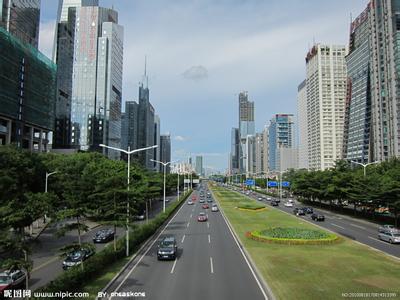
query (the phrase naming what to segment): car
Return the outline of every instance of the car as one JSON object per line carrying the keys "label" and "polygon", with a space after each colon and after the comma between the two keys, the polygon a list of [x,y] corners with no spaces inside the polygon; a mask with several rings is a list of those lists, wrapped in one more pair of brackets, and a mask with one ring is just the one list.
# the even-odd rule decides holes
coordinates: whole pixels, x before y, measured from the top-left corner
{"label": "car", "polygon": [[143,220],[145,219],[145,215],[146,214],[142,213],[138,215],[135,215],[133,218],[136,220],[140,220],[138,221]]}
{"label": "car", "polygon": [[314,212],[311,216],[311,219],[315,221],[323,221],[325,220],[325,216],[321,214],[315,213]]}
{"label": "car", "polygon": [[198,216],[198,222],[206,222],[208,219],[207,215],[203,212],[200,212]]}
{"label": "car", "polygon": [[189,205],[193,205],[195,203],[191,200],[190,200],[186,203]]}
{"label": "car", "polygon": [[264,199],[262,197],[258,197],[258,200],[261,201]]}
{"label": "car", "polygon": [[299,209],[300,208],[294,208],[293,210],[293,214],[295,214],[296,215]]}
{"label": "car", "polygon": [[275,201],[279,203],[280,203],[280,199],[278,198],[276,198]]}
{"label": "car", "polygon": [[27,274],[23,271],[18,269],[13,269],[15,270],[8,270],[1,273],[0,274],[0,298],[4,297],[4,291],[7,290],[12,290],[20,288],[24,288]]}
{"label": "car", "polygon": [[205,200],[204,199],[200,199],[199,202],[200,203],[205,203]]}
{"label": "car", "polygon": [[219,210],[217,205],[215,204],[213,205],[212,206],[212,210],[211,208],[212,212],[218,212]]}
{"label": "car", "polygon": [[212,203],[214,201],[211,199],[207,199],[208,204],[209,203]]}
{"label": "car", "polygon": [[279,206],[279,202],[277,201],[272,201],[270,202],[271,206]]}
{"label": "car", "polygon": [[273,199],[270,197],[265,198],[268,200],[266,201],[271,201]]}
{"label": "car", "polygon": [[95,235],[93,237],[93,242],[96,243],[104,243],[113,240],[115,235],[114,230],[110,229],[103,229],[98,231],[97,231]]}
{"label": "car", "polygon": [[296,214],[297,216],[301,216],[306,214],[305,213],[304,209],[300,208],[299,208]]}
{"label": "car", "polygon": [[312,214],[313,212],[313,208],[311,207],[304,207],[303,210],[304,210],[306,214]]}
{"label": "car", "polygon": [[288,199],[288,201],[286,202],[293,203],[294,203],[293,199]]}
{"label": "car", "polygon": [[399,232],[399,230],[397,230],[393,225],[389,225],[388,224],[384,225],[378,228],[379,233],[392,232]]}
{"label": "car", "polygon": [[158,260],[170,259],[175,260],[177,255],[177,251],[178,249],[176,240],[174,236],[167,236],[163,238],[162,238],[158,245],[157,256]]}
{"label": "car", "polygon": [[210,206],[206,203],[202,205],[203,210],[204,209],[208,209],[209,207]]}
{"label": "car", "polygon": [[378,234],[379,239],[386,241],[392,244],[395,243],[400,243],[400,232],[386,231],[388,232],[382,232]]}
{"label": "car", "polygon": [[285,202],[284,205],[286,207],[293,207],[293,203],[289,202]]}
{"label": "car", "polygon": [[79,265],[90,257],[95,253],[92,249],[86,248],[80,248],[82,249],[75,250],[69,253],[66,258],[63,262],[62,265],[63,269],[66,270],[72,267]]}

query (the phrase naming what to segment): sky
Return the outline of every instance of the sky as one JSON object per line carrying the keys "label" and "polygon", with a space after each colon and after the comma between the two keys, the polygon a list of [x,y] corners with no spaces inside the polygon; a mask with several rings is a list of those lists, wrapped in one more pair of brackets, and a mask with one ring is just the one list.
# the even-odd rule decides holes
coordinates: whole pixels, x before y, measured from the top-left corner
{"label": "sky", "polygon": [[[149,78],[150,100],[161,119],[161,133],[171,133],[172,147],[172,160],[187,160],[188,156],[203,155],[203,165],[211,170],[224,172],[228,166],[231,127],[238,127],[238,94],[242,91],[248,91],[249,99],[255,102],[255,114],[256,132],[261,131],[275,113],[296,113],[297,87],[305,77],[305,56],[313,43],[348,45],[350,20],[358,16],[366,7],[368,0],[247,0],[100,0],[100,6],[116,9],[119,14],[119,24],[124,27],[123,101],[138,100],[138,84],[144,72],[144,61],[147,56],[147,71]],[[39,49],[51,58],[54,38],[54,30],[58,0],[42,0]]]}

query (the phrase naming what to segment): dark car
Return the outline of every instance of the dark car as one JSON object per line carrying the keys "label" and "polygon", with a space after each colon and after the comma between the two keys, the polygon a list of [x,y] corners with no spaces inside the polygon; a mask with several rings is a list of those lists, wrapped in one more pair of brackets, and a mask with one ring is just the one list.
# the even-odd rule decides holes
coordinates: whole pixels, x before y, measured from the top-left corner
{"label": "dark car", "polygon": [[7,290],[11,290],[24,287],[25,285],[26,277],[26,273],[21,270],[16,269],[18,270],[10,270],[0,273],[0,298],[4,298],[4,291]]}
{"label": "dark car", "polygon": [[296,214],[297,216],[301,216],[306,214],[305,213],[304,209],[300,208],[299,208]]}
{"label": "dark car", "polygon": [[278,201],[274,201],[274,200],[270,202],[271,206],[279,206],[279,205]]}
{"label": "dark car", "polygon": [[304,210],[306,214],[313,214],[313,208],[311,207],[306,207],[302,209]]}
{"label": "dark car", "polygon": [[158,260],[166,259],[170,259],[174,260],[176,258],[177,254],[177,245],[176,240],[174,236],[168,236],[163,238],[160,242],[158,246],[157,256]]}
{"label": "dark car", "polygon": [[213,201],[213,200],[209,198],[210,199],[207,199],[208,204],[209,203],[212,203]]}
{"label": "dark car", "polygon": [[205,200],[204,199],[200,199],[199,203],[205,203]]}
{"label": "dark car", "polygon": [[294,208],[293,210],[293,214],[297,215],[299,208]]}
{"label": "dark car", "polygon": [[311,216],[312,220],[317,221],[324,221],[325,219],[324,215],[315,213],[314,212]]}
{"label": "dark car", "polygon": [[83,261],[87,260],[90,257],[95,253],[92,249],[84,248],[79,249],[81,250],[76,250],[69,253],[66,258],[63,262],[62,265],[63,265],[63,269],[66,270],[74,266],[80,265]]}
{"label": "dark car", "polygon": [[93,238],[93,242],[96,243],[105,243],[114,239],[114,231],[111,229],[104,229],[97,231],[94,237]]}

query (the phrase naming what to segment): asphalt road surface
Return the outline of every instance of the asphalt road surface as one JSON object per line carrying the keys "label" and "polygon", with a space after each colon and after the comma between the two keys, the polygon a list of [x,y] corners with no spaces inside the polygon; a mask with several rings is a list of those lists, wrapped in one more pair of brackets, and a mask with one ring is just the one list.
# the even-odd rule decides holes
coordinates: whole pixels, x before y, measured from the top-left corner
{"label": "asphalt road surface", "polygon": [[[266,298],[261,286],[246,261],[231,233],[220,212],[211,212],[211,204],[209,209],[203,209],[198,199],[194,205],[183,204],[176,214],[159,235],[154,238],[147,248],[143,249],[131,264],[106,291],[109,296],[100,299],[109,299],[113,292],[124,293],[144,293],[144,299],[158,300],[156,299],[192,300],[201,299],[236,300],[248,299],[257,300]],[[176,260],[170,261],[157,261],[157,254],[158,242],[163,236],[175,235],[178,245],[178,256]],[[198,222],[197,217],[200,212],[208,214],[208,222]],[[115,296],[110,299],[126,299],[126,298]]]}
{"label": "asphalt road surface", "polygon": [[[325,216],[325,221],[313,221],[310,214],[303,216],[296,216],[309,221],[353,240],[362,243],[396,257],[400,258],[400,244],[391,244],[378,238],[378,229],[379,225],[366,221],[353,218],[349,216],[345,216],[313,207],[314,211]],[[295,207],[301,208],[307,206],[294,200],[294,207],[285,207],[284,203],[289,199],[283,198],[278,207],[273,207],[286,212],[292,214]],[[276,198],[257,193],[250,194],[250,196],[258,201],[264,202],[268,204],[271,203],[262,196],[273,198],[274,199]],[[261,196],[262,200],[258,200]]]}

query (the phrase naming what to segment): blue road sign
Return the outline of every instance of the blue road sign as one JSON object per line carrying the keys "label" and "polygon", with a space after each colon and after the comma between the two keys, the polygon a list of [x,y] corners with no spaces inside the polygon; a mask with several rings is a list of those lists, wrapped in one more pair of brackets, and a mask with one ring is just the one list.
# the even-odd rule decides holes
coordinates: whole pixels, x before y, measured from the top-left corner
{"label": "blue road sign", "polygon": [[247,179],[245,183],[247,186],[254,186],[255,184],[255,180],[249,179]]}
{"label": "blue road sign", "polygon": [[278,185],[279,184],[275,181],[268,181],[268,187],[277,187]]}
{"label": "blue road sign", "polygon": [[282,187],[290,187],[290,182],[286,181],[283,181],[282,183]]}

